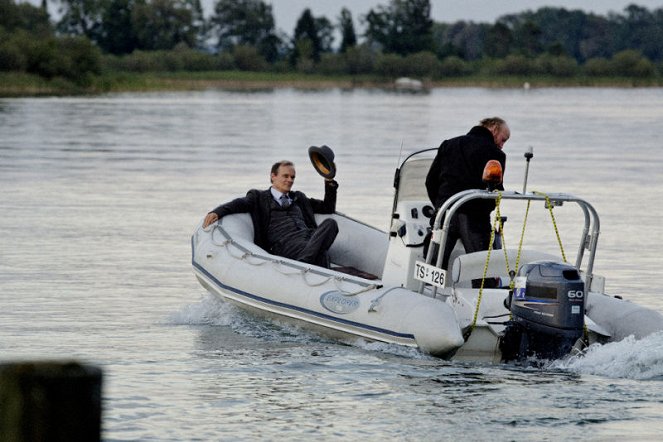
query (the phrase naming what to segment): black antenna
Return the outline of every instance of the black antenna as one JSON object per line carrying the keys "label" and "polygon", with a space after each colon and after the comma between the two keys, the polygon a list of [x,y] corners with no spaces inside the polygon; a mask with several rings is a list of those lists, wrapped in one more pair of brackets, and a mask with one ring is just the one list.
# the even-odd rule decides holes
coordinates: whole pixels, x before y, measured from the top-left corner
{"label": "black antenna", "polygon": [[530,162],[534,155],[533,154],[533,147],[529,146],[527,151],[525,152],[524,156],[526,160],[526,168],[524,180],[523,190],[523,194],[527,193],[526,192],[527,183],[528,179],[528,173]]}

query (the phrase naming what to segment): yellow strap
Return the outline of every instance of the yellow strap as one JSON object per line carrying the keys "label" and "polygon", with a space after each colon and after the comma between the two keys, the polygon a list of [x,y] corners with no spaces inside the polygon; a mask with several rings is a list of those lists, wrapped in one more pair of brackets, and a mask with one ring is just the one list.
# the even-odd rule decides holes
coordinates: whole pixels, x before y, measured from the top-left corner
{"label": "yellow strap", "polygon": [[489,264],[492,249],[495,237],[496,226],[500,221],[498,216],[499,212],[499,208],[502,196],[502,192],[498,192],[498,196],[496,200],[496,217],[491,226],[491,232],[483,274],[477,300],[472,324],[464,336],[465,341],[467,341],[475,327],[478,319],[478,315],[482,298],[485,280]]}
{"label": "yellow strap", "polygon": [[545,198],[547,207],[548,207],[554,229],[560,249],[563,261],[568,262],[566,258],[561,239],[559,232],[553,212],[553,207],[547,194],[540,192],[535,192],[535,194],[543,195]]}

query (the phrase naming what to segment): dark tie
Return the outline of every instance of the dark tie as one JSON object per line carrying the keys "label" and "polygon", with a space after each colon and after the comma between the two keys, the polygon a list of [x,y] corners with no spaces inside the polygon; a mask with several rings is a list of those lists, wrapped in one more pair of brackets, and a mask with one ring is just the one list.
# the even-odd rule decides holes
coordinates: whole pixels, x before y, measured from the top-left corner
{"label": "dark tie", "polygon": [[291,203],[287,195],[285,194],[283,194],[280,198],[281,205],[283,208],[287,208],[289,207]]}

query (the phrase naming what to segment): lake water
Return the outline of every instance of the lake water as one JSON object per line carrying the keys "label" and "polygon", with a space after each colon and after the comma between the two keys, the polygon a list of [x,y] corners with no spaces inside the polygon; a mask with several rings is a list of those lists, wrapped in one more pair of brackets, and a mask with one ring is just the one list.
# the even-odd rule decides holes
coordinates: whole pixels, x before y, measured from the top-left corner
{"label": "lake water", "polygon": [[[389,224],[394,169],[404,155],[465,132],[482,117],[500,115],[510,123],[513,138],[504,147],[508,157],[505,186],[520,191],[525,171],[524,151],[534,147],[527,190],[570,192],[589,199],[602,217],[596,272],[607,277],[606,290],[662,312],[663,185],[661,127],[663,120],[663,89],[435,89],[426,94],[401,94],[377,90],[279,90],[122,94],[93,97],[0,99],[0,361],[73,359],[100,366],[104,371],[103,440],[330,440],[656,440],[663,431],[663,334],[596,347],[584,360],[537,369],[441,361],[407,348],[360,342],[345,346],[282,324],[259,321],[208,295],[191,273],[190,234],[205,212],[252,187],[267,188],[269,166],[278,159],[292,159],[298,167],[296,187],[315,197],[322,195],[322,182],[310,166],[306,151],[310,145],[328,144],[335,151],[340,185],[338,210],[384,229]],[[525,237],[537,246],[556,242],[545,209],[532,212]],[[522,223],[516,209],[507,222],[507,245],[516,245]],[[565,248],[573,249],[572,221],[558,220]]]}

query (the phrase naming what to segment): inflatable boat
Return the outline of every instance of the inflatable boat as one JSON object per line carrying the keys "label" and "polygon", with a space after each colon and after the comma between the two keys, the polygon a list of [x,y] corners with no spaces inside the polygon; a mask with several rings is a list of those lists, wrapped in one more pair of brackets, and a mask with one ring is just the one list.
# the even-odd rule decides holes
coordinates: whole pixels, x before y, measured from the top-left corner
{"label": "inflatable boat", "polygon": [[[430,204],[424,184],[435,150],[427,149],[408,156],[396,171],[394,183],[395,193],[389,231],[385,232],[340,213],[318,216],[318,222],[332,216],[338,223],[339,233],[329,252],[332,268],[324,268],[273,255],[253,244],[253,224],[248,214],[229,215],[204,229],[200,223],[191,238],[193,271],[203,287],[224,300],[263,317],[289,321],[340,340],[362,339],[415,347],[428,354],[451,359],[502,362],[552,359],[580,351],[589,344],[620,340],[631,335],[639,338],[663,329],[663,317],[660,313],[604,293],[605,279],[593,271],[600,230],[600,219],[593,206],[583,199],[569,194],[488,190],[470,190],[455,195],[436,212]],[[554,220],[554,208],[564,205],[577,205],[581,230],[575,255],[568,260],[560,242],[561,254],[554,254],[519,246],[508,249],[500,244],[503,219],[500,209],[506,201],[516,204],[543,206]],[[494,200],[496,206],[492,246],[488,251],[465,253],[459,241],[451,254],[449,271],[440,267],[451,217],[465,202],[476,199]]]}

